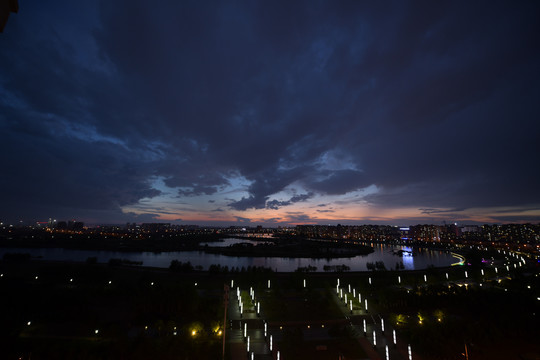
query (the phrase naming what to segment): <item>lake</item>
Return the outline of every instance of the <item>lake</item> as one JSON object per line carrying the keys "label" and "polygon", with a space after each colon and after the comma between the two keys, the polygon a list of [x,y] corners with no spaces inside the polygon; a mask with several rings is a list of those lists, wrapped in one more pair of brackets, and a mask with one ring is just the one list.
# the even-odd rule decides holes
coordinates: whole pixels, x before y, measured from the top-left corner
{"label": "lake", "polygon": [[[223,266],[234,267],[263,266],[279,272],[293,272],[299,267],[316,266],[318,272],[323,272],[323,266],[348,265],[351,271],[367,271],[367,263],[383,262],[387,269],[394,269],[397,263],[402,262],[406,270],[417,270],[424,269],[432,265],[436,267],[445,267],[457,263],[459,259],[444,251],[421,249],[415,250],[416,256],[403,255],[403,256],[394,255],[395,251],[401,250],[412,251],[412,249],[404,246],[397,246],[378,244],[367,244],[375,248],[372,254],[356,256],[351,258],[323,259],[275,257],[235,257],[218,254],[208,254],[202,251],[168,252],[155,253],[151,252],[139,252],[135,253],[127,252],[64,249],[60,248],[0,248],[0,258],[6,253],[29,253],[33,258],[38,257],[43,260],[84,262],[88,257],[96,257],[99,263],[106,263],[113,258],[125,259],[138,262],[142,261],[144,266],[168,268],[172,260],[177,260],[183,262],[190,262],[195,266],[200,265],[206,270],[211,264],[219,264]],[[226,246],[236,243],[247,242],[255,244],[258,242],[253,241],[228,238],[221,242],[208,243],[209,246]]]}

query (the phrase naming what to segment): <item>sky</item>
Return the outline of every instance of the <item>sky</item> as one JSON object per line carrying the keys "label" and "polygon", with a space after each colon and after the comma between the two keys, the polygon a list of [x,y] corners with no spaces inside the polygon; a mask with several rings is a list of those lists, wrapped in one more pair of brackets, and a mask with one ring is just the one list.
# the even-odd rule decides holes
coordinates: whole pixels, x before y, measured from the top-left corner
{"label": "sky", "polygon": [[382,224],[397,225],[459,223],[463,224],[540,222],[540,2],[536,1],[260,1],[149,1],[131,0],[99,1],[19,1],[19,12],[11,15],[0,37],[0,221],[23,222],[76,219],[89,224],[159,222],[221,226],[237,225],[290,226],[298,224]]}

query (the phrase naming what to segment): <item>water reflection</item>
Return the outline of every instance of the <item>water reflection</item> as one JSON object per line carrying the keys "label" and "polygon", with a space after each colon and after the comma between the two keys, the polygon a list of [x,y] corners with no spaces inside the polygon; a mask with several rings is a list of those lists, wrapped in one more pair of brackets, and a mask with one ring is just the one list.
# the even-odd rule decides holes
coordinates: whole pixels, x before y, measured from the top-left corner
{"label": "water reflection", "polygon": [[[168,268],[172,260],[188,262],[195,266],[201,266],[206,269],[213,264],[219,264],[223,266],[234,267],[263,266],[282,272],[294,272],[298,267],[315,266],[319,272],[323,272],[325,266],[347,265],[351,271],[367,271],[367,263],[383,262],[387,269],[395,269],[396,263],[402,262],[406,270],[413,270],[424,269],[432,265],[436,267],[445,267],[455,263],[455,259],[450,253],[425,249],[415,249],[415,256],[401,255],[395,255],[400,250],[413,251],[412,248],[401,246],[393,246],[378,244],[371,244],[374,248],[374,252],[370,254],[351,258],[325,259],[272,257],[234,257],[217,254],[210,254],[200,251],[155,253],[151,252],[131,253],[108,251],[73,250],[60,248],[46,249],[4,248],[0,249],[0,258],[5,252],[18,253],[29,253],[33,257],[38,257],[44,260],[85,262],[88,257],[96,257],[99,263],[106,263],[112,258],[127,259],[133,261],[142,261],[144,266]],[[247,240],[231,239],[227,239],[222,243],[209,243],[209,246],[227,246],[236,242],[243,242]]]}

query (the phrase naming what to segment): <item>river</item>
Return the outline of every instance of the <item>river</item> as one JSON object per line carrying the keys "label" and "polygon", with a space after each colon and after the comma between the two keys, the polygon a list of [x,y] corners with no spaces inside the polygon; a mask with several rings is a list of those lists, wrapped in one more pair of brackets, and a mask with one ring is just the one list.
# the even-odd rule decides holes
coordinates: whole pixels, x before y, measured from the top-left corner
{"label": "river", "polygon": [[[387,269],[395,269],[396,263],[403,262],[405,270],[417,270],[424,269],[432,265],[436,267],[445,267],[460,261],[448,252],[428,249],[415,249],[416,256],[403,255],[403,256],[394,255],[394,251],[400,250],[413,251],[409,247],[378,244],[371,244],[375,251],[367,255],[361,255],[350,258],[322,259],[274,257],[235,257],[218,254],[209,254],[202,251],[170,252],[162,252],[158,253],[150,252],[125,252],[65,249],[59,248],[0,248],[0,258],[6,253],[28,253],[34,258],[55,261],[67,261],[84,262],[90,257],[96,257],[99,263],[105,263],[114,258],[142,262],[144,266],[168,268],[172,260],[177,260],[183,262],[190,262],[194,266],[201,266],[206,270],[211,264],[220,264],[221,266],[236,267],[258,266],[267,267],[280,272],[293,272],[299,267],[315,266],[320,273],[324,271],[323,266],[347,265],[353,271],[367,271],[367,263],[383,262]],[[257,243],[252,241],[228,238],[221,242],[207,244],[211,246],[227,246],[234,243],[244,242]]]}

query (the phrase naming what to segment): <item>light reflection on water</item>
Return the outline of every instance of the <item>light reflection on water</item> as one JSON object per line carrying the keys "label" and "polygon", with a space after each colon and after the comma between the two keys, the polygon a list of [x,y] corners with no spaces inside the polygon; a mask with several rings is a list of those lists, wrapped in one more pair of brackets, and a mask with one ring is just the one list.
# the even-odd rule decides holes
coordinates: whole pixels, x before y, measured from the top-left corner
{"label": "light reflection on water", "polygon": [[[33,257],[39,257],[44,260],[85,262],[88,257],[97,257],[98,262],[106,263],[112,258],[117,258],[143,262],[143,266],[168,268],[172,260],[188,262],[195,266],[199,265],[206,269],[213,264],[219,264],[223,266],[234,267],[263,266],[282,272],[294,272],[298,267],[315,266],[319,272],[324,272],[323,266],[348,265],[351,271],[367,271],[366,263],[382,261],[388,270],[395,269],[397,263],[402,262],[406,270],[413,270],[424,269],[432,265],[436,267],[450,266],[456,260],[449,252],[435,251],[424,249],[415,250],[415,256],[406,256],[393,255],[396,251],[400,250],[412,251],[412,248],[401,246],[393,246],[378,244],[368,244],[374,248],[374,252],[370,254],[351,258],[325,259],[272,257],[234,257],[217,254],[209,254],[199,251],[177,252],[164,252],[158,253],[148,252],[134,253],[107,251],[75,250],[58,248],[46,249],[4,248],[0,249],[0,257],[7,253],[29,253]],[[230,244],[245,241],[237,239],[225,239],[224,243],[209,243],[209,246],[226,246]]]}

